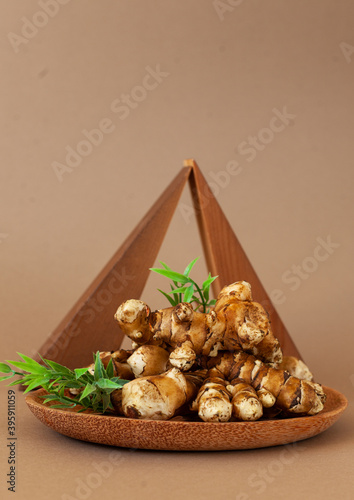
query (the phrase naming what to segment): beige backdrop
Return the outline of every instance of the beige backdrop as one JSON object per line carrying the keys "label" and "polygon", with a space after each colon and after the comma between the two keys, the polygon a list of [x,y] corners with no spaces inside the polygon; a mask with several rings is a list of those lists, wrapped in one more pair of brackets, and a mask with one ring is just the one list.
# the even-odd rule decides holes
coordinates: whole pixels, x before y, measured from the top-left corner
{"label": "beige backdrop", "polygon": [[[342,392],[353,402],[354,382],[352,300],[353,247],[354,5],[350,0],[285,1],[235,0],[132,1],[3,0],[0,19],[2,75],[1,82],[1,182],[0,186],[1,326],[1,359],[14,359],[18,350],[32,356],[182,166],[183,159],[195,157],[268,292],[281,289],[278,309],[300,351],[319,381]],[[241,452],[183,453],[122,450],[122,462],[103,477],[101,488],[87,487],[88,476],[109,458],[110,448],[70,440],[44,427],[27,411],[22,394],[17,392],[17,499],[109,498],[194,498],[294,498],[350,499],[354,498],[352,408],[329,430],[316,438],[300,443],[287,461],[282,461],[282,447]],[[180,269],[202,251],[187,189],[158,257]],[[7,466],[7,388],[2,384],[0,398],[0,491],[10,498],[6,483]],[[153,308],[162,305],[155,288],[162,282],[151,277],[143,297]],[[201,261],[194,272],[199,280],[207,270]],[[255,486],[253,473],[264,478]]]}

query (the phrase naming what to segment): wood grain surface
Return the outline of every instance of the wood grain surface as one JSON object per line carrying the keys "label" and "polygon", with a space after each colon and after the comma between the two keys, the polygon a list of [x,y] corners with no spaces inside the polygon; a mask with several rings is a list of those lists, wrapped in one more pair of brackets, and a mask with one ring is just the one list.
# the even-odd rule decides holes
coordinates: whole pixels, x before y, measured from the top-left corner
{"label": "wood grain surface", "polygon": [[300,357],[299,353],[254,269],[195,161],[190,159],[184,161],[184,166],[158,199],[138,225],[74,306],[38,351],[45,358],[51,359],[71,368],[84,366],[92,362],[92,353],[96,351],[115,350],[119,348],[123,339],[123,334],[114,320],[114,314],[120,303],[130,298],[140,298],[149,274],[149,269],[154,263],[187,180],[189,180],[207,265],[213,275],[218,275],[218,279],[213,283],[213,290],[216,297],[223,286],[241,280],[251,283],[254,300],[261,303],[269,313],[274,333],[278,338],[285,354]]}
{"label": "wood grain surface", "polygon": [[185,451],[189,450],[200,451],[234,450],[260,448],[290,443],[312,437],[324,431],[336,422],[347,406],[347,400],[342,394],[328,387],[324,387],[327,397],[324,409],[318,415],[285,419],[263,420],[252,422],[233,422],[217,423],[203,422],[140,420],[122,417],[108,416],[55,409],[43,404],[43,399],[39,398],[46,392],[42,389],[25,397],[27,404],[34,415],[43,423],[57,432],[76,439],[114,446],[144,449]]}
{"label": "wood grain surface", "polygon": [[190,169],[182,169],[175,177],[148,212],[77,302],[42,346],[39,351],[43,357],[60,363],[70,368],[85,366],[92,362],[92,353],[97,351],[114,350],[119,348],[123,338],[123,334],[114,319],[114,314],[120,303],[129,298],[140,298],[143,289],[149,274],[149,268],[153,266],[158,252],[190,172]]}

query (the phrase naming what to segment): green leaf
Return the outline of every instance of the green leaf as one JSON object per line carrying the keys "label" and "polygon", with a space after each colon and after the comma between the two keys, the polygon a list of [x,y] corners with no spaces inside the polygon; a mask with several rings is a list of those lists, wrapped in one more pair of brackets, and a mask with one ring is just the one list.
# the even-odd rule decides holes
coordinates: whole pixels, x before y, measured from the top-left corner
{"label": "green leaf", "polygon": [[[172,269],[165,263],[161,261],[159,261],[162,266],[167,270],[172,271]],[[174,285],[177,286],[178,286],[177,282],[175,281],[173,281]]]}
{"label": "green leaf", "polygon": [[30,382],[24,392],[24,394],[25,394],[37,387],[41,386],[44,384],[48,383],[50,379],[48,378],[50,377],[44,377],[42,378],[36,378]]}
{"label": "green leaf", "polygon": [[110,380],[113,377],[114,373],[113,359],[111,357],[107,365],[106,370],[107,376]]}
{"label": "green leaf", "polygon": [[58,394],[55,396],[57,396],[56,398],[59,402],[63,403],[67,403],[72,404],[74,401],[74,404],[78,404],[77,397],[73,396],[72,397],[62,396]]}
{"label": "green leaf", "polygon": [[72,378],[74,377],[74,373],[71,370],[64,366],[51,360],[45,359],[44,361],[48,364],[53,371],[59,374],[65,375],[67,377]]}
{"label": "green leaf", "polygon": [[162,266],[167,270],[172,271],[172,270],[167,264],[162,261],[159,261]]}
{"label": "green leaf", "polygon": [[91,394],[96,391],[96,389],[95,385],[89,384],[87,384],[80,397],[79,400],[80,401]]}
{"label": "green leaf", "polygon": [[172,271],[164,269],[154,268],[150,268],[151,271],[155,272],[173,280],[174,281],[181,283],[187,283],[190,281],[189,278],[182,274]]}
{"label": "green leaf", "polygon": [[20,369],[27,372],[32,373],[32,371],[28,370],[25,363],[22,361],[15,361],[7,360],[7,362]]}
{"label": "green leaf", "polygon": [[111,380],[116,383],[125,385],[123,384],[130,382],[129,380],[122,379],[119,377],[113,377]]}
{"label": "green leaf", "polygon": [[[53,361],[42,358],[43,365],[22,354],[18,353],[22,360],[20,361],[7,361],[26,373],[19,373],[11,368],[5,363],[0,363],[0,368],[5,375],[0,380],[10,379],[14,375],[19,375],[20,379],[14,381],[11,385],[22,384],[26,387],[24,392],[26,393],[38,387],[42,386],[46,390],[47,394],[43,396],[45,403],[55,403],[52,408],[73,408],[78,404],[85,407],[84,409],[90,408],[101,413],[114,409],[110,400],[110,394],[115,390],[120,388],[129,381],[114,377],[114,363],[110,358],[106,370],[101,360],[99,350],[93,355],[94,361],[94,376],[88,371],[89,367],[78,368],[73,371],[62,365]],[[65,390],[73,388],[79,389],[79,394],[65,396]]]}
{"label": "green leaf", "polygon": [[56,400],[58,400],[58,396],[54,394],[49,394],[51,395],[42,395],[38,397],[43,398],[43,402],[44,404],[51,401]]}
{"label": "green leaf", "polygon": [[194,286],[192,283],[190,286],[186,288],[186,290],[184,294],[183,301],[186,302],[190,302],[193,296],[194,290]]}
{"label": "green leaf", "polygon": [[120,385],[113,381],[108,379],[101,379],[97,381],[96,382],[96,386],[97,386],[101,389],[115,389],[120,388]]}
{"label": "green leaf", "polygon": [[12,372],[12,370],[10,366],[4,363],[0,363],[0,373],[8,373]]}
{"label": "green leaf", "polygon": [[193,267],[200,257],[197,257],[197,258],[190,262],[187,266],[183,274],[188,277]]}
{"label": "green leaf", "polygon": [[174,287],[171,283],[170,286],[172,293],[173,291],[173,296],[175,301],[175,305],[177,305],[179,302],[179,296],[178,294],[174,292],[175,288],[178,288],[178,283],[174,282],[173,281],[174,285]]}
{"label": "green leaf", "polygon": [[[33,359],[18,352],[17,354],[26,362],[23,365],[23,370],[27,371],[30,373],[40,375],[45,375],[48,373],[48,369],[46,366],[42,365]],[[25,367],[26,367],[30,368],[29,369],[28,371]]]}
{"label": "green leaf", "polygon": [[100,357],[100,354],[98,350],[94,356],[95,361],[94,366],[94,378],[96,381],[107,376],[105,371],[104,366]]}
{"label": "green leaf", "polygon": [[21,353],[17,352],[17,353],[24,361],[30,365],[34,365],[33,366],[38,368],[45,369],[43,366],[33,359]]}
{"label": "green leaf", "polygon": [[59,377],[58,377],[51,381],[48,387],[48,389],[53,388],[51,387],[58,383],[61,379],[60,375]]}
{"label": "green leaf", "polygon": [[43,374],[47,373],[47,369],[34,360],[25,356],[20,353],[16,353],[25,361],[14,361],[6,360],[7,362],[20,369],[29,373],[34,374]]}
{"label": "green leaf", "polygon": [[80,381],[67,381],[66,384],[66,388],[70,388],[79,389],[83,387],[83,383]]}
{"label": "green leaf", "polygon": [[13,386],[21,384],[23,384],[23,379],[20,379],[16,380],[12,382],[9,384],[7,385],[9,386]]}
{"label": "green leaf", "polygon": [[89,369],[89,367],[84,367],[86,368],[78,368],[74,369],[74,371],[76,379],[78,379],[85,374]]}
{"label": "green leaf", "polygon": [[183,293],[190,287],[185,287],[187,286],[183,287],[182,287],[174,289],[170,292],[167,293],[171,294],[179,293]]}
{"label": "green leaf", "polygon": [[21,376],[21,378],[16,382],[23,384],[23,385],[27,385],[33,380],[34,376],[35,375],[28,374],[30,375]]}
{"label": "green leaf", "polygon": [[158,291],[164,295],[170,303],[173,306],[177,305],[178,301],[177,302],[175,298],[175,300],[171,297],[170,297],[168,293],[161,291],[163,290],[158,289]]}
{"label": "green leaf", "polygon": [[203,282],[202,288],[203,290],[211,288],[210,287],[211,283],[213,283],[218,276],[214,276],[213,278],[209,272],[209,275],[207,279]]}
{"label": "green leaf", "polygon": [[56,388],[55,389],[56,392],[62,397],[64,397],[64,393],[66,386],[67,381],[65,380],[61,382],[60,382]]}
{"label": "green leaf", "polygon": [[206,302],[208,302],[209,298],[210,288],[211,284],[214,282],[217,277],[218,276],[212,277],[211,276],[210,272],[207,280],[204,281],[202,287],[204,297]]}
{"label": "green leaf", "polygon": [[55,405],[51,405],[51,408],[64,409],[73,408],[77,405],[76,404],[74,401],[72,404],[68,403],[64,403]]}
{"label": "green leaf", "polygon": [[103,413],[105,412],[110,405],[111,402],[109,394],[103,394],[102,397],[103,409]]}
{"label": "green leaf", "polygon": [[57,394],[48,394],[50,395],[45,395],[39,396],[44,399],[43,403],[45,404],[52,401],[56,401],[58,402],[65,403],[69,402],[71,404],[76,401],[69,398],[63,398],[61,397]]}
{"label": "green leaf", "polygon": [[97,411],[98,407],[102,400],[102,394],[98,392],[96,392],[93,397],[92,402],[92,407],[94,411]]}

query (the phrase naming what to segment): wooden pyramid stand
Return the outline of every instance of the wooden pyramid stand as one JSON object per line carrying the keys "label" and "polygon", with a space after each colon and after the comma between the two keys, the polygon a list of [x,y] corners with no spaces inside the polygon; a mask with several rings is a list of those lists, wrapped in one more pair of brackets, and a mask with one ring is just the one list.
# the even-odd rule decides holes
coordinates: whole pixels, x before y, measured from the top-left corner
{"label": "wooden pyramid stand", "polygon": [[92,352],[118,350],[124,337],[114,318],[114,314],[121,303],[129,298],[140,298],[149,274],[149,268],[153,267],[163,240],[187,180],[190,184],[193,201],[208,268],[213,275],[219,276],[212,285],[215,298],[223,286],[241,280],[251,283],[254,300],[261,303],[269,313],[274,333],[278,338],[286,355],[301,357],[297,349],[264,288],[201,172],[194,160],[185,160],[184,166],[119,249],[39,350],[42,357],[58,362],[70,368],[85,366],[92,362]]}

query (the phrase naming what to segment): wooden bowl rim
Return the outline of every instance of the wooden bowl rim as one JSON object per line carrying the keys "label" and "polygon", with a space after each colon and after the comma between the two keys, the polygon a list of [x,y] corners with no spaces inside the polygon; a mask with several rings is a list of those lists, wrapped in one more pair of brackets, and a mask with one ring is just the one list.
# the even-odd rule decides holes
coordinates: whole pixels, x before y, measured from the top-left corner
{"label": "wooden bowl rim", "polygon": [[166,451],[209,451],[255,449],[287,444],[313,437],[323,432],[335,423],[347,406],[348,402],[344,395],[333,389],[324,387],[328,397],[323,411],[314,416],[310,416],[260,420],[253,422],[210,422],[179,420],[170,420],[134,419],[126,417],[93,413],[79,413],[74,410],[62,410],[45,405],[39,397],[45,393],[44,388],[26,396],[26,402],[34,416],[51,429],[66,436],[83,441],[126,448]]}
{"label": "wooden bowl rim", "polygon": [[332,409],[326,410],[326,406],[328,399],[323,410],[316,415],[284,418],[278,419],[267,419],[250,422],[249,421],[217,422],[190,421],[186,420],[164,420],[142,419],[133,419],[128,417],[112,415],[106,415],[98,413],[79,413],[76,411],[54,408],[43,404],[38,397],[46,393],[45,389],[39,389],[28,394],[25,398],[26,402],[29,407],[36,407],[49,414],[53,413],[57,414],[60,413],[68,416],[68,418],[97,419],[113,419],[124,422],[130,421],[143,424],[148,422],[152,422],[157,425],[165,426],[169,425],[207,426],[215,427],[216,426],[238,426],[251,425],[256,426],[265,425],[285,425],[290,422],[292,423],[309,421],[309,422],[320,419],[328,419],[344,412],[348,405],[348,400],[343,394],[336,390],[329,387],[323,386],[325,393],[333,399],[334,397],[339,403]]}

